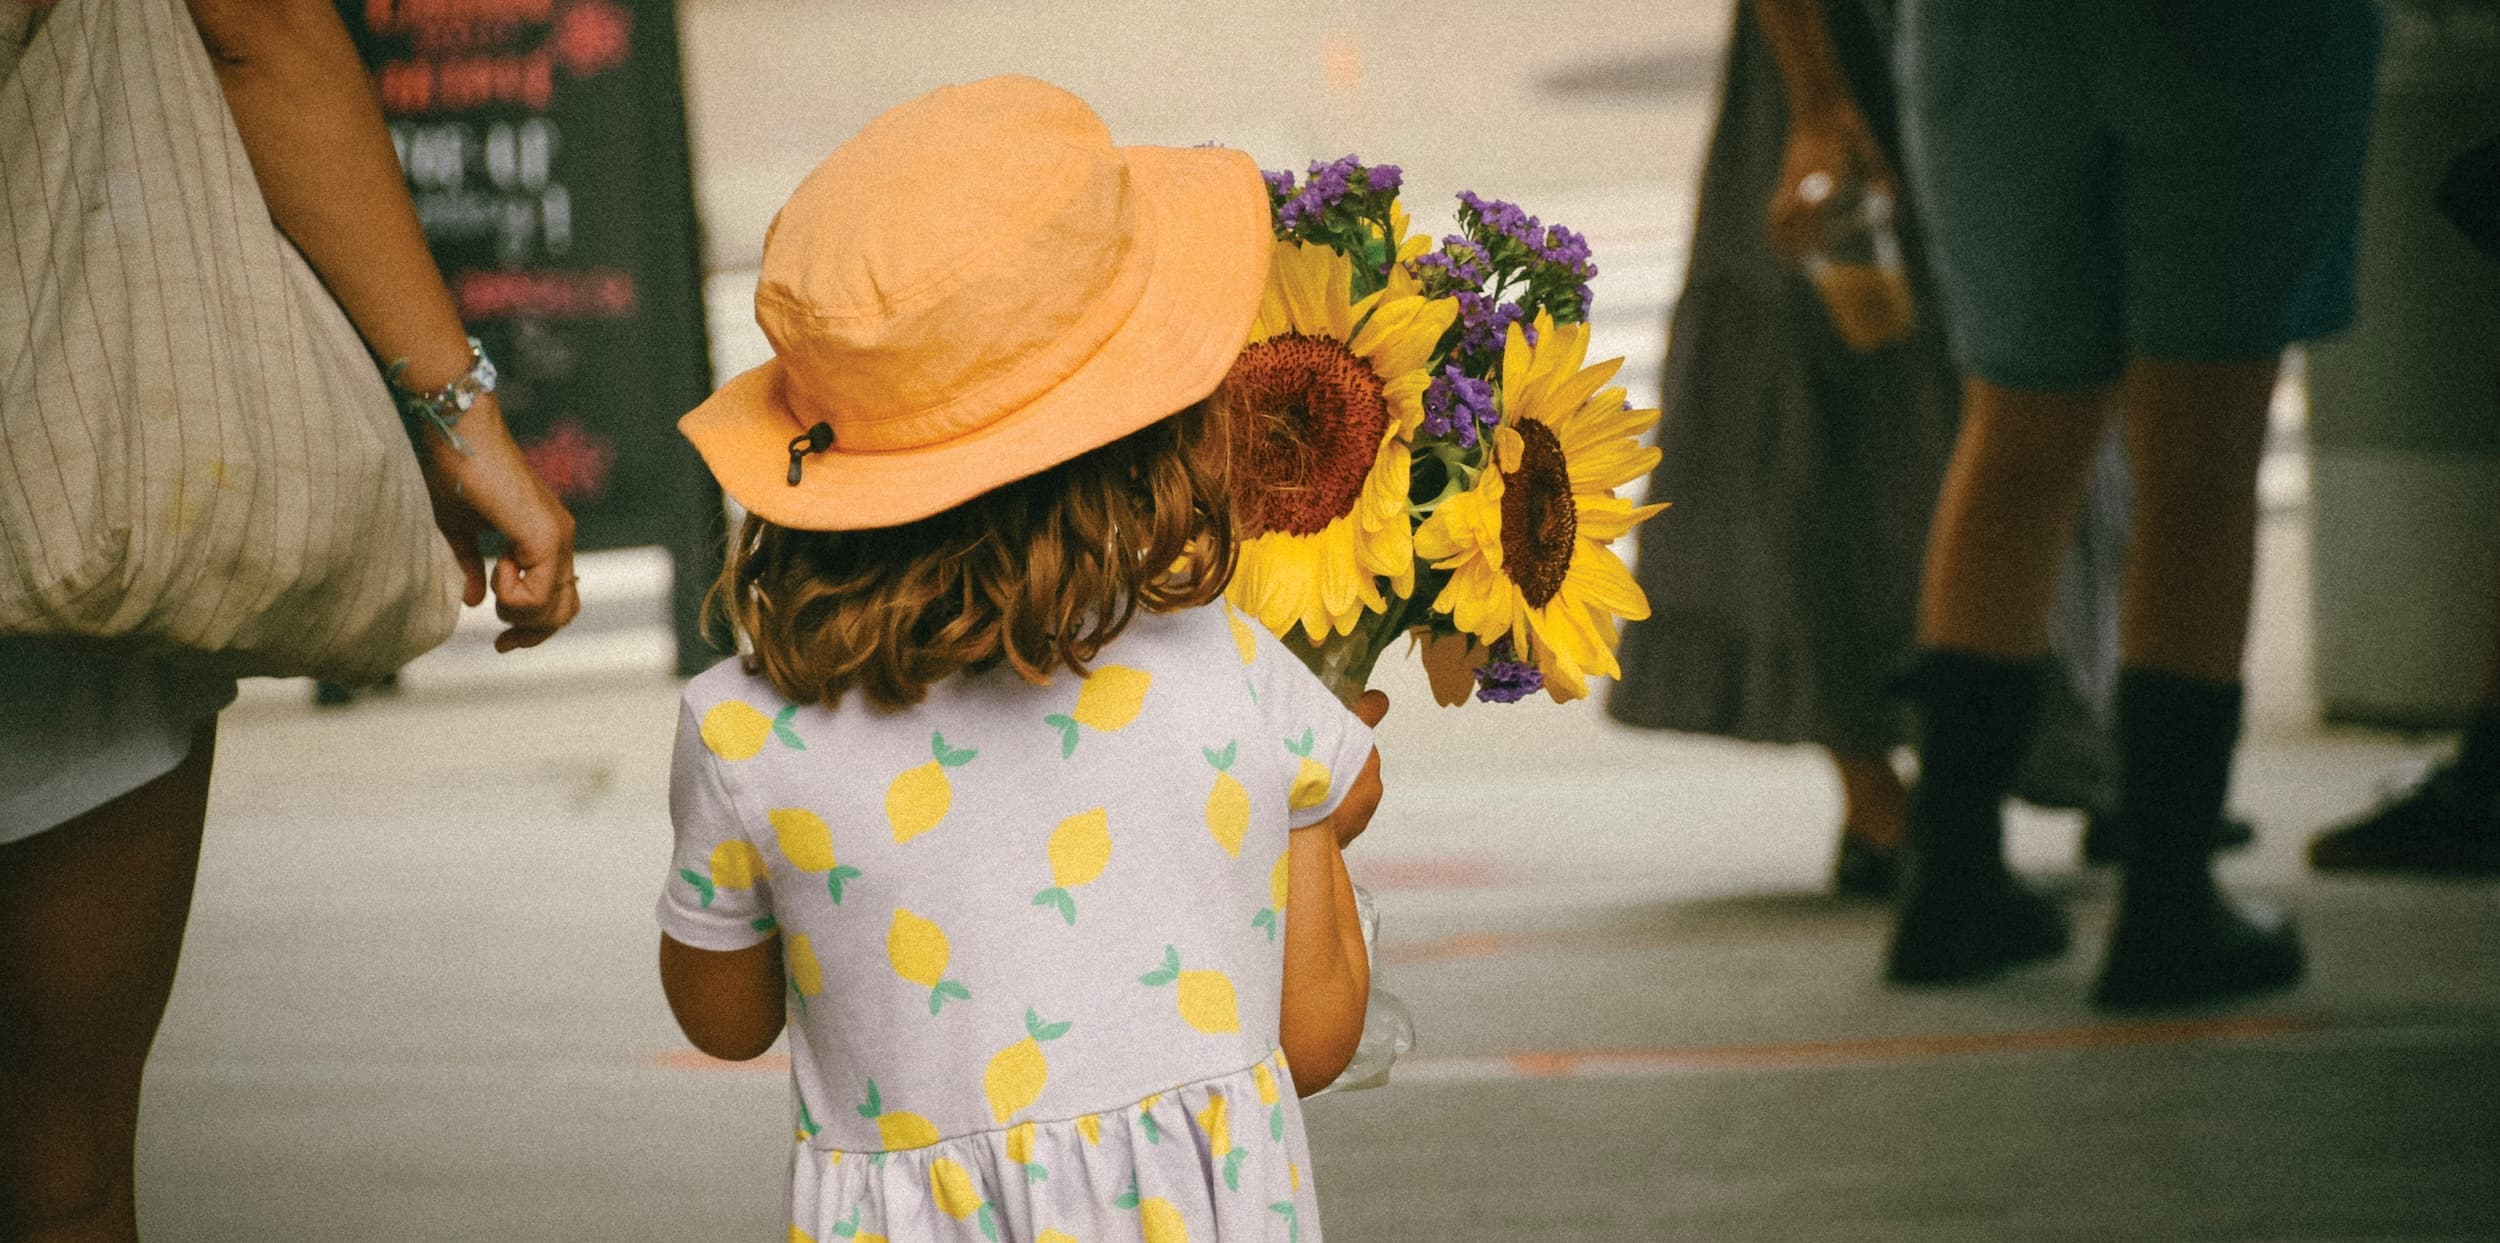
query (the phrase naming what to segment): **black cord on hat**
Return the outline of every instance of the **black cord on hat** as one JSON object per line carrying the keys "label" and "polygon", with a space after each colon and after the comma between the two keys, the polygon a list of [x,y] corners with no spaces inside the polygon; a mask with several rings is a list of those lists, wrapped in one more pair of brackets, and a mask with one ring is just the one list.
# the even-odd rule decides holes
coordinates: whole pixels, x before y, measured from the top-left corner
{"label": "black cord on hat", "polygon": [[807,432],[792,439],[788,447],[790,459],[786,483],[796,487],[801,481],[803,459],[807,454],[823,452],[835,442],[833,432],[828,422],[818,421]]}

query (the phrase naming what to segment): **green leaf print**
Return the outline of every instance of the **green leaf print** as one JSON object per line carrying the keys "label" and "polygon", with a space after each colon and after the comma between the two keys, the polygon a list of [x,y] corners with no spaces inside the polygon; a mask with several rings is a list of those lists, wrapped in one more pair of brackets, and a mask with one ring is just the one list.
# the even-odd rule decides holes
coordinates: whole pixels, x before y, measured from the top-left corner
{"label": "green leaf print", "polygon": [[1024,1166],[1024,1170],[1028,1183],[1047,1181],[1049,1176],[1047,1170],[1038,1163],[1029,1163]]}
{"label": "green leaf print", "polygon": [[1247,1150],[1236,1147],[1224,1159],[1223,1178],[1228,1189],[1236,1191],[1240,1189],[1240,1168],[1247,1155]]}
{"label": "green leaf print", "polygon": [[1051,887],[1034,896],[1032,905],[1057,909],[1067,924],[1073,926],[1076,921],[1075,903],[1071,894],[1064,887]]}
{"label": "green leaf print", "polygon": [[860,1208],[855,1205],[849,1217],[832,1228],[833,1235],[838,1238],[848,1239],[856,1237],[859,1230]]}
{"label": "green leaf print", "polygon": [[932,734],[933,758],[944,768],[961,767],[977,757],[978,751],[973,749],[949,747],[944,741],[942,732]]}
{"label": "green leaf print", "polygon": [[1307,727],[1299,740],[1287,740],[1284,745],[1295,755],[1306,758],[1310,756],[1315,745],[1315,732],[1311,727]]}
{"label": "green leaf print", "polygon": [[880,1091],[874,1079],[870,1077],[867,1081],[867,1095],[864,1103],[857,1107],[857,1112],[864,1118],[874,1120],[883,1114]]}
{"label": "green leaf print", "polygon": [[777,930],[777,923],[773,916],[765,915],[751,920],[749,925],[752,930],[761,933],[770,933]]}
{"label": "green leaf print", "polygon": [[843,897],[843,888],[845,880],[854,879],[862,875],[859,869],[844,865],[838,865],[830,870],[827,875],[827,882],[831,901],[837,905],[841,904]]}
{"label": "green leaf print", "polygon": [[1158,987],[1178,981],[1180,973],[1180,960],[1175,946],[1168,945],[1163,966],[1140,977],[1138,982],[1149,987]]}
{"label": "green leaf print", "polygon": [[967,987],[953,980],[942,980],[932,991],[930,1001],[930,1011],[932,1015],[939,1014],[947,1000],[969,1000],[971,995]]}
{"label": "green leaf print", "polygon": [[804,751],[806,747],[804,741],[793,729],[791,723],[799,709],[798,705],[792,704],[784,707],[772,721],[772,732],[776,739],[790,749]]}
{"label": "green leaf print", "polygon": [[1237,758],[1237,740],[1228,741],[1221,751],[1211,747],[1202,748],[1202,753],[1210,765],[1219,771],[1228,771]]}
{"label": "green leaf print", "polygon": [[1299,1233],[1297,1208],[1291,1201],[1274,1203],[1269,1206],[1271,1211],[1280,1214],[1285,1217],[1288,1223],[1288,1243],[1298,1243]]}
{"label": "green leaf print", "polygon": [[1162,1141],[1162,1128],[1151,1112],[1141,1111],[1139,1116],[1140,1126],[1149,1143],[1159,1145]]}
{"label": "green leaf print", "polygon": [[997,1243],[999,1236],[994,1210],[991,1204],[984,1202],[980,1207],[978,1213],[978,1222],[984,1237],[992,1243]]}
{"label": "green leaf print", "polygon": [[814,1120],[804,1100],[798,1103],[801,1115],[801,1130],[807,1136],[812,1138],[818,1134],[821,1128]]}
{"label": "green leaf print", "polygon": [[691,869],[681,869],[678,875],[697,890],[700,898],[700,907],[707,910],[712,904],[716,895],[716,887],[709,878]]}
{"label": "green leaf print", "polygon": [[1268,1129],[1272,1142],[1282,1142],[1284,1138],[1285,1121],[1282,1102],[1270,1108]]}
{"label": "green leaf print", "polygon": [[1113,1201],[1114,1207],[1125,1210],[1137,1210],[1141,1201],[1139,1185],[1136,1175],[1132,1175],[1132,1180],[1128,1189]]}
{"label": "green leaf print", "polygon": [[1053,1041],[1067,1034],[1072,1029],[1072,1020],[1046,1024],[1040,1019],[1037,1011],[1029,1008],[1026,1015],[1026,1023],[1029,1035],[1038,1043]]}
{"label": "green leaf print", "polygon": [[1058,730],[1061,736],[1061,752],[1063,760],[1071,757],[1078,744],[1079,738],[1079,726],[1072,716],[1057,713],[1044,717],[1045,723]]}
{"label": "green leaf print", "polygon": [[1271,944],[1277,938],[1276,915],[1272,908],[1260,910],[1253,920],[1253,926],[1266,932]]}

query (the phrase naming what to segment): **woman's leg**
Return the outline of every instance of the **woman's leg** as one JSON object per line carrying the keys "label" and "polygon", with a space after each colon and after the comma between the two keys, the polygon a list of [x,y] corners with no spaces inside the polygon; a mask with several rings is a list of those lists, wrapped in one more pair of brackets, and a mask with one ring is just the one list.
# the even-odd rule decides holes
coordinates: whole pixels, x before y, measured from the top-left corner
{"label": "woman's leg", "polygon": [[1840,782],[1843,798],[1843,816],[1834,869],[1834,889],[1843,896],[1883,898],[1893,896],[1899,884],[1900,855],[1907,791],[1887,754],[1856,755],[1826,748]]}
{"label": "woman's leg", "polygon": [[2244,362],[2135,361],[2124,382],[2127,433],[2136,475],[2136,536],[2122,603],[2122,666],[2117,704],[2121,823],[2128,843],[2120,908],[2096,997],[2105,1006],[2185,1004],[2288,985],[2300,978],[2303,960],[2298,939],[2280,917],[2224,900],[2212,881],[2210,861],[2241,726],[2241,675],[2252,592],[2257,510],[2256,484],[2278,363],[2271,358]]}
{"label": "woman's leg", "polygon": [[76,819],[0,849],[0,1238],[15,1243],[125,1243],[136,1238],[133,1184],[136,1127],[144,1064],[172,987],[191,903],[214,751],[214,718],[201,726],[189,756],[169,773]]}
{"label": "woman's leg", "polygon": [[1974,379],[1965,383],[1964,420],[1930,534],[1921,611],[1922,658],[1907,687],[1920,719],[1920,771],[1905,825],[1911,849],[1911,883],[1895,926],[1887,973],[1901,983],[1951,983],[1981,978],[2013,965],[2063,952],[2067,937],[2062,913],[2015,882],[2003,863],[2002,803],[2033,741],[2041,701],[2051,599],[2102,432],[2107,395],[2101,391],[2035,392],[2008,389]]}

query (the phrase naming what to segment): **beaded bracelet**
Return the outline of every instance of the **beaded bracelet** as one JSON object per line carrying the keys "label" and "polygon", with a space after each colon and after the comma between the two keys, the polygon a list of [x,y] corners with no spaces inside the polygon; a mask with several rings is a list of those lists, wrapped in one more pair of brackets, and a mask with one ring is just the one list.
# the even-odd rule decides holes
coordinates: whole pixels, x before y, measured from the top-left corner
{"label": "beaded bracelet", "polygon": [[403,387],[398,379],[409,365],[407,358],[391,362],[385,373],[386,382],[404,418],[414,424],[420,421],[433,427],[458,454],[469,456],[473,448],[455,431],[455,425],[480,396],[496,391],[498,372],[476,337],[467,338],[473,364],[467,371],[432,393],[419,393]]}

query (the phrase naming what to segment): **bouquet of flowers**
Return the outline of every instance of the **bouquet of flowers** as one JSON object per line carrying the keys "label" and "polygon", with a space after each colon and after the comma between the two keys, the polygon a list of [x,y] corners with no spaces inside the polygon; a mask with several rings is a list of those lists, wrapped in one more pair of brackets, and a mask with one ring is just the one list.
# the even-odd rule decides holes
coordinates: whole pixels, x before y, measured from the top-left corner
{"label": "bouquet of flowers", "polygon": [[1402,635],[1423,641],[1438,700],[1512,702],[1541,689],[1560,702],[1585,696],[1588,676],[1616,676],[1617,619],[1647,617],[1646,596],[1607,544],[1664,507],[1633,505],[1613,492],[1648,473],[1660,454],[1638,440],[1658,419],[1609,384],[1622,359],[1584,367],[1594,264],[1585,238],[1506,203],[1459,195],[1459,232],[1440,240],[1412,236],[1399,196],[1400,169],[1347,158],[1308,166],[1307,178],[1267,173],[1278,238],[1268,286],[1248,344],[1223,386],[1234,417],[1233,460],[1244,541],[1228,600],[1277,633],[1345,699],[1359,695],[1380,655]]}

